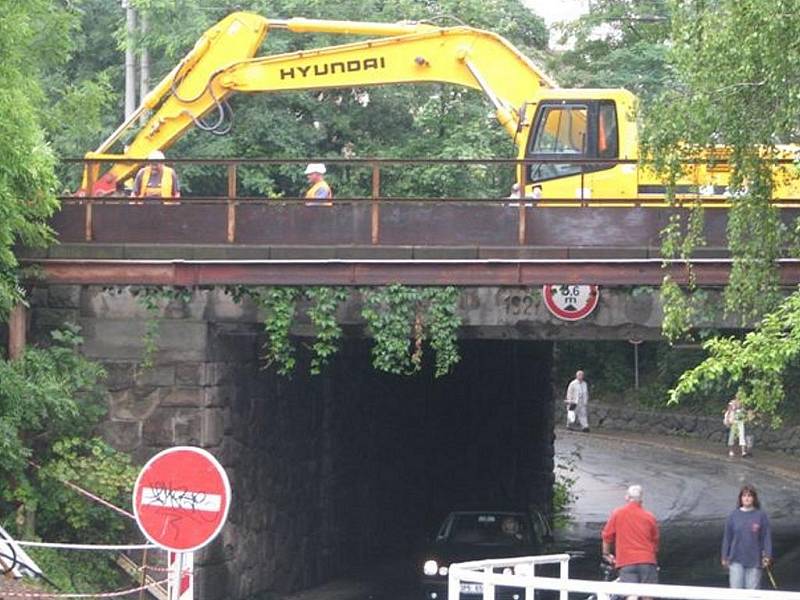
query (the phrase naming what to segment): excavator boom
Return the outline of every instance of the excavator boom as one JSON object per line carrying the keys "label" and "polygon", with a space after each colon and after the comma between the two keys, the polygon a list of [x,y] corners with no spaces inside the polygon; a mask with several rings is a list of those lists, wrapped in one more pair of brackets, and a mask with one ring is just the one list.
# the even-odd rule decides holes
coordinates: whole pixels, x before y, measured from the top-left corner
{"label": "excavator boom", "polygon": [[[493,104],[499,121],[513,137],[520,132],[519,107],[535,101],[539,90],[558,87],[545,73],[507,41],[492,33],[467,27],[442,28],[423,23],[379,23],[302,19],[272,20],[249,13],[237,12],[228,16],[206,32],[187,56],[146,97],[137,111],[94,152],[86,155],[87,160],[114,158],[127,160],[115,163],[102,175],[85,173],[82,192],[100,195],[114,193],[118,184],[133,173],[138,165],[129,159],[144,159],[153,150],[167,148],[193,126],[214,130],[222,124],[226,115],[226,98],[233,92],[265,92],[427,82],[449,83],[481,90]],[[305,51],[253,58],[270,28],[298,33],[319,32],[349,35],[373,35],[376,39]],[[147,110],[154,111],[121,155],[108,154],[110,150]],[[209,125],[201,119],[208,114],[216,114],[216,125]]]}

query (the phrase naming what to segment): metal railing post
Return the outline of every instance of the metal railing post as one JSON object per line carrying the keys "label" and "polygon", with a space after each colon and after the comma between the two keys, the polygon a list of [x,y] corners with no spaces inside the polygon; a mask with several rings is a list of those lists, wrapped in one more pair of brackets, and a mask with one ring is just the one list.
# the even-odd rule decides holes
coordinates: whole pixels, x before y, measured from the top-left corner
{"label": "metal railing post", "polygon": [[93,240],[93,203],[92,196],[94,193],[94,186],[96,182],[96,177],[99,171],[99,165],[92,161],[88,161],[86,165],[87,175],[87,180],[86,184],[87,196],[85,199],[85,206],[84,235],[85,241],[90,242]]}
{"label": "metal railing post", "polygon": [[[495,600],[495,585],[489,579],[489,577],[487,577],[483,584],[483,600]],[[494,570],[491,565],[484,568],[484,573],[489,576],[493,575]]]}
{"label": "metal railing post", "polygon": [[[569,559],[568,558],[560,560],[560,568],[559,577],[561,581],[564,585],[567,585],[569,578]],[[567,589],[561,589],[559,592],[559,600],[568,600],[568,593]]]}
{"label": "metal railing post", "polygon": [[453,569],[451,568],[448,575],[448,585],[447,600],[460,600],[460,584],[461,583],[458,569]]}
{"label": "metal railing post", "polygon": [[[525,600],[535,600],[535,587],[532,585],[526,586],[525,591]],[[530,574],[531,578],[535,577],[535,562],[532,561],[530,564]]]}
{"label": "metal railing post", "polygon": [[228,197],[227,212],[227,243],[235,243],[236,215],[237,179],[237,163],[232,163],[227,166]]}
{"label": "metal railing post", "polygon": [[518,245],[522,246],[526,244],[527,230],[527,218],[526,203],[525,201],[527,196],[526,192],[527,180],[527,165],[524,161],[520,170],[520,179],[519,183],[520,189],[520,195],[518,211]]}
{"label": "metal railing post", "polygon": [[378,163],[372,163],[372,184],[371,223],[371,242],[373,246],[379,244],[380,236],[380,206],[379,202],[380,194],[380,168]]}

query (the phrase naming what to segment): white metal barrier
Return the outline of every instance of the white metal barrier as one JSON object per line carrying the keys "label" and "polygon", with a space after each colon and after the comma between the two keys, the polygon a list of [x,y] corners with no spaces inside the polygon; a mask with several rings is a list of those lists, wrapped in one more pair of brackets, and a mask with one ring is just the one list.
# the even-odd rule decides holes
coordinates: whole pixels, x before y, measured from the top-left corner
{"label": "white metal barrier", "polygon": [[[483,600],[495,600],[495,588],[500,585],[524,590],[526,600],[534,600],[535,590],[553,590],[559,592],[559,600],[568,600],[568,593],[595,595],[598,600],[607,600],[613,596],[637,596],[641,598],[662,598],[692,600],[800,600],[800,592],[792,592],[765,590],[747,590],[711,587],[653,584],[641,584],[569,579],[569,554],[563,554],[502,559],[494,559],[451,564],[448,574],[448,600],[460,600],[461,582],[483,584]],[[536,567],[545,564],[560,564],[559,578],[536,576]]]}

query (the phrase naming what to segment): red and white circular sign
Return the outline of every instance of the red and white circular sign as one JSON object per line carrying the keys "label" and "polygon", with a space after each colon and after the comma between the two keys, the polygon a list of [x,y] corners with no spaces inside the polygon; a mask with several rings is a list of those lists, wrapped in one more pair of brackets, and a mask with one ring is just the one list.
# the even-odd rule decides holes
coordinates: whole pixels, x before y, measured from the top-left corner
{"label": "red and white circular sign", "polygon": [[225,523],[230,505],[231,495],[230,484],[225,470],[209,452],[200,448],[181,446],[162,451],[150,459],[145,465],[137,478],[133,493],[133,507],[137,522],[147,539],[160,547],[177,552],[189,552],[205,546],[217,535]]}
{"label": "red and white circular sign", "polygon": [[596,308],[599,300],[599,289],[597,285],[570,285],[548,284],[543,287],[543,295],[546,307],[552,314],[560,319],[570,321],[576,321],[586,317]]}

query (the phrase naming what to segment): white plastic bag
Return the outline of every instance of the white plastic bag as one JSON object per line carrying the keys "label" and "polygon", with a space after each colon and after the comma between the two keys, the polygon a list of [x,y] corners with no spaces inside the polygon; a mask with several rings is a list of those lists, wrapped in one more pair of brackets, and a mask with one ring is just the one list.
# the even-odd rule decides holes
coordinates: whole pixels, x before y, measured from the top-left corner
{"label": "white plastic bag", "polygon": [[574,424],[576,421],[576,411],[574,410],[568,410],[567,413],[567,420],[568,424]]}

